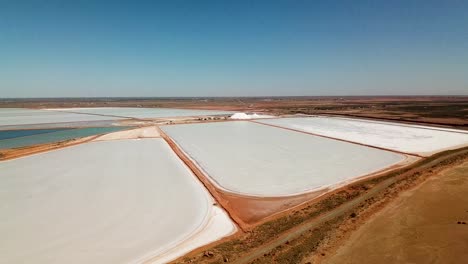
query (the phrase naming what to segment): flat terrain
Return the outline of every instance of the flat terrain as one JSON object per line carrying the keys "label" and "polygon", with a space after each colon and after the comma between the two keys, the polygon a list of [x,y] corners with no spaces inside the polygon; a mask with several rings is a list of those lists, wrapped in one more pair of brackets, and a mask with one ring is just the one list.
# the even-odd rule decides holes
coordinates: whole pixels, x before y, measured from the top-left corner
{"label": "flat terrain", "polygon": [[324,263],[462,263],[468,259],[468,161],[460,165],[446,170],[439,174],[434,176],[413,190],[402,193],[400,197],[389,205],[375,217],[368,221],[351,236],[335,255],[326,260]]}
{"label": "flat terrain", "polygon": [[427,155],[447,149],[461,147],[468,144],[468,131],[447,129],[393,123],[333,117],[317,117],[289,118],[259,120],[259,122],[312,133],[374,146],[407,153]]}
{"label": "flat terrain", "polygon": [[118,107],[102,107],[98,108],[73,108],[55,109],[53,110],[74,113],[89,114],[96,115],[109,116],[113,116],[127,118],[147,119],[148,118],[166,118],[175,117],[196,116],[215,115],[219,115],[232,114],[232,112],[225,111],[207,110],[182,109],[166,108],[144,108]]}
{"label": "flat terrain", "polygon": [[130,119],[136,120],[147,119],[173,118],[216,115],[229,115],[233,112],[210,110],[176,109],[172,108],[113,108],[109,107],[93,108],[73,108],[51,109],[0,108],[0,130],[29,129],[57,128],[70,127],[97,126],[109,126],[120,121],[121,122]]}
{"label": "flat terrain", "polygon": [[278,196],[291,195],[338,185],[346,181],[387,168],[404,160],[405,156],[399,154],[349,143],[305,134],[267,126],[246,121],[164,126],[162,128],[188,155],[194,159],[221,188],[235,193],[259,196]]}
{"label": "flat terrain", "polygon": [[[443,152],[421,160],[407,167],[388,172],[378,177],[364,179],[358,182],[343,187],[317,199],[312,200],[281,214],[276,217],[258,225],[245,233],[201,250],[197,250],[180,259],[174,263],[220,263],[227,259],[232,263],[280,264],[301,263],[317,263],[324,258],[332,256],[337,244],[343,243],[356,228],[372,219],[373,215],[392,201],[401,193],[414,187],[425,180],[444,170],[468,161],[468,148]],[[213,254],[205,254],[209,251]]]}
{"label": "flat terrain", "polygon": [[[51,131],[47,133],[42,133],[31,135],[0,140],[0,150],[5,149],[25,147],[62,141],[70,140],[78,138],[82,138],[90,136],[104,134],[112,132],[117,131],[128,129],[127,127],[120,127],[117,126],[113,127],[95,127],[89,128],[67,129],[56,131]],[[29,131],[33,132],[35,130],[22,130],[25,131]],[[45,131],[41,129],[40,131]]]}
{"label": "flat terrain", "polygon": [[115,140],[124,139],[128,139],[149,138],[159,138],[160,134],[158,128],[154,126],[147,126],[149,127],[138,128],[121,131],[110,133],[100,136],[95,139],[95,141]]}
{"label": "flat terrain", "polygon": [[[227,258],[232,263],[280,264],[301,263],[318,263],[325,258],[332,257],[337,244],[345,243],[354,230],[371,219],[374,214],[396,199],[401,193],[414,187],[440,172],[468,161],[468,148],[443,152],[421,160],[407,167],[398,169],[384,174],[379,177],[366,179],[346,186],[324,196],[310,201],[288,211],[271,220],[258,225],[244,234],[204,249],[205,251],[197,250],[180,259],[176,263],[220,263]],[[213,253],[207,256],[207,251]]]}
{"label": "flat terrain", "polygon": [[38,129],[34,130],[12,130],[0,131],[0,140],[12,139],[15,138],[41,134],[54,132],[66,130],[67,129]]}
{"label": "flat terrain", "polygon": [[[142,139],[138,140],[118,140],[93,142],[21,158],[0,162],[0,237],[0,249],[1,261],[7,263],[126,263],[147,260],[171,250],[170,255],[165,261],[154,259],[157,263],[166,262],[194,248],[216,240],[233,232],[235,228],[225,213],[213,206],[213,200],[209,194],[177,157],[162,139]],[[188,238],[192,243],[188,245],[183,244]]]}
{"label": "flat terrain", "polygon": [[55,111],[45,110],[39,110],[12,108],[0,108],[0,126],[28,125],[38,124],[59,123],[77,122],[92,121],[115,120],[122,119],[117,117],[104,116],[90,115],[70,113]]}
{"label": "flat terrain", "polygon": [[63,98],[49,99],[45,98],[31,99],[0,99],[0,107],[54,108],[87,107],[155,107],[178,108],[205,109],[226,110],[248,112],[258,111],[270,113],[289,114],[330,114],[354,117],[364,117],[372,119],[385,119],[394,121],[454,127],[468,129],[468,96],[315,96],[303,97],[255,97],[207,98]]}
{"label": "flat terrain", "polygon": [[[459,257],[466,258],[466,234],[463,230],[467,208],[458,213],[459,203],[465,204],[466,184],[462,177],[436,182],[451,175],[448,170],[441,176],[431,177],[462,162],[464,167],[457,175],[467,175],[467,148],[430,155],[437,151],[465,146],[468,127],[468,97],[285,97],[241,98],[128,98],[0,99],[0,134],[0,138],[8,140],[18,136],[28,137],[37,132],[33,128],[56,128],[59,134],[67,128],[134,126],[132,130],[0,151],[0,171],[0,236],[8,238],[0,241],[0,254],[7,262],[68,263],[106,263],[133,262],[166,263],[179,257],[176,263],[307,263],[311,262],[346,263],[364,258],[381,262],[416,262],[457,263]],[[230,114],[229,110],[241,113],[236,116],[284,115],[282,119],[238,121],[223,117],[206,117],[196,115]],[[418,196],[419,188],[410,190],[428,178],[435,183]],[[15,109],[11,107],[27,107],[43,110]],[[55,132],[43,130],[37,136]],[[393,254],[381,257],[385,249]]]}

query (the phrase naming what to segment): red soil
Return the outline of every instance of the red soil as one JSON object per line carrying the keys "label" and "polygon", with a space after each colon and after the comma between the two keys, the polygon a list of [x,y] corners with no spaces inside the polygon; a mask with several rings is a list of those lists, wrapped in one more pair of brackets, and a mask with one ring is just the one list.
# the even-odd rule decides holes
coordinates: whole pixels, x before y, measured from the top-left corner
{"label": "red soil", "polygon": [[[170,137],[160,130],[160,134],[178,156],[195,175],[211,194],[218,204],[223,207],[234,222],[240,227],[242,231],[246,231],[263,222],[281,215],[284,212],[295,207],[300,206],[305,203],[318,198],[325,194],[333,193],[336,190],[331,190],[327,188],[302,194],[283,197],[260,197],[236,194],[219,188],[205,174]],[[414,157],[409,157],[406,161],[375,173],[356,178],[353,182],[378,176],[385,172],[400,167],[405,166],[417,159]],[[347,182],[342,185],[347,185],[351,182]]]}

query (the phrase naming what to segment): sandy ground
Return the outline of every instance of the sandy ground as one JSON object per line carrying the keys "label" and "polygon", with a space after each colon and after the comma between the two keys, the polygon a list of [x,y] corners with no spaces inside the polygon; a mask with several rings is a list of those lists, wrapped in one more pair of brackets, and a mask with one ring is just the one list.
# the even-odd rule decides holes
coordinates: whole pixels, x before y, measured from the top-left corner
{"label": "sandy ground", "polygon": [[397,164],[383,170],[346,181],[340,183],[330,187],[326,187],[318,190],[297,195],[274,197],[261,197],[241,195],[224,191],[220,189],[217,190],[220,194],[222,198],[228,202],[230,209],[236,215],[244,222],[244,226],[250,228],[264,222],[278,217],[286,213],[293,208],[299,207],[303,204],[321,200],[322,196],[326,196],[351,184],[357,182],[372,178],[376,178],[386,173],[412,164],[421,159],[413,156],[407,156],[405,160]]}
{"label": "sandy ground", "polygon": [[[422,160],[406,169],[388,172],[378,179],[370,179],[344,187],[340,190],[334,190],[332,195],[327,194],[319,201],[308,202],[292,210],[285,211],[282,215],[264,223],[244,233],[230,238],[219,244],[199,249],[180,259],[175,263],[221,263],[227,259],[233,263],[280,263],[284,264],[295,263],[311,264],[317,261],[316,256],[331,256],[330,246],[342,241],[349,237],[348,233],[364,223],[369,219],[369,212],[372,216],[377,209],[382,207],[397,197],[397,194],[414,186],[429,176],[434,176],[445,168],[450,168],[461,161],[468,159],[468,154],[466,149],[444,153],[427,160]],[[358,217],[349,216],[352,212],[356,212]],[[207,251],[213,252],[211,256],[206,255]]]}
{"label": "sandy ground", "polygon": [[403,193],[388,206],[356,231],[334,255],[324,261],[326,263],[462,263],[468,259],[468,195],[468,161],[463,164],[449,169],[433,177],[416,188]]}
{"label": "sandy ground", "polygon": [[93,141],[102,141],[113,140],[128,139],[149,138],[156,138],[160,137],[159,131],[156,126],[152,126],[150,127],[146,127],[129,130],[115,132],[100,136]]}

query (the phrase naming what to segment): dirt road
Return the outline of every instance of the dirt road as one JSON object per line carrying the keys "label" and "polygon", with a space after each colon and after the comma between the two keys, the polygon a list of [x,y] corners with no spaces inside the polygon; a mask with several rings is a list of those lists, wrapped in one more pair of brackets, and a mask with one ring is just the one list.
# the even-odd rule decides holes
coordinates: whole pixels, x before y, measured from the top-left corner
{"label": "dirt road", "polygon": [[468,190],[468,161],[463,164],[446,170],[431,178],[416,188],[403,193],[382,211],[356,231],[337,252],[338,253],[327,259],[324,263],[446,263],[461,263],[468,260],[468,198],[466,194]]}
{"label": "dirt road", "polygon": [[438,156],[432,159],[428,159],[420,163],[420,165],[406,173],[388,179],[381,182],[368,191],[364,194],[318,217],[306,222],[283,234],[271,240],[272,241],[257,248],[253,251],[244,255],[233,263],[239,264],[242,263],[249,263],[258,258],[260,258],[274,249],[298,237],[302,234],[327,222],[337,217],[346,215],[350,213],[362,203],[370,198],[375,196],[394,183],[404,178],[412,171],[431,168],[439,165],[453,157],[459,155],[468,153],[468,149],[459,150],[446,155]]}

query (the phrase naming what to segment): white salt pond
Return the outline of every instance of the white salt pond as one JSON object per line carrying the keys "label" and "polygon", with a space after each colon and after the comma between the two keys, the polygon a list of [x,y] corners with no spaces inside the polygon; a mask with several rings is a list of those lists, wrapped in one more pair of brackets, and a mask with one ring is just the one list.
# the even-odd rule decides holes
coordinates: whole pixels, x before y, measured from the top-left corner
{"label": "white salt pond", "polygon": [[228,111],[206,110],[174,109],[170,108],[140,108],[118,107],[104,107],[102,108],[74,108],[52,109],[36,109],[14,108],[0,108],[0,128],[8,126],[15,130],[14,126],[29,125],[33,126],[32,128],[42,125],[47,124],[87,122],[106,121],[117,121],[130,118],[148,119],[155,118],[184,117],[218,115],[229,115],[233,113]]}
{"label": "white salt pond", "polygon": [[12,160],[0,162],[0,257],[2,263],[131,263],[149,261],[156,263],[165,263],[195,248],[216,240],[233,232],[236,228],[223,210],[213,206],[214,201],[202,185],[162,139],[141,139],[93,142]]}
{"label": "white salt pond", "polygon": [[55,111],[40,110],[19,108],[0,108],[0,126],[30,125],[44,124],[55,123],[68,123],[73,122],[94,121],[115,120],[119,120],[122,118],[115,117],[103,116],[80,114],[70,113]]}
{"label": "white salt pond", "polygon": [[217,115],[228,115],[232,113],[228,111],[208,110],[177,109],[173,108],[143,108],[121,107],[97,107],[95,108],[77,108],[55,109],[49,109],[54,111],[58,110],[63,111],[80,113],[87,114],[95,114],[102,115],[123,117],[128,118],[137,118],[144,119],[157,118],[180,117],[198,116]]}
{"label": "white salt pond", "polygon": [[309,117],[305,118],[287,118],[263,120],[259,122],[322,135],[393,150],[409,153],[426,155],[445,150],[460,147],[464,145],[468,145],[468,132],[424,126],[417,126],[387,122],[354,119],[334,117]]}
{"label": "white salt pond", "polygon": [[281,196],[290,195],[337,185],[364,175],[384,169],[401,162],[407,158],[403,155],[382,150],[287,130],[254,123],[247,121],[225,122],[163,126],[161,127],[208,175],[218,187],[236,193],[258,196]]}

